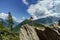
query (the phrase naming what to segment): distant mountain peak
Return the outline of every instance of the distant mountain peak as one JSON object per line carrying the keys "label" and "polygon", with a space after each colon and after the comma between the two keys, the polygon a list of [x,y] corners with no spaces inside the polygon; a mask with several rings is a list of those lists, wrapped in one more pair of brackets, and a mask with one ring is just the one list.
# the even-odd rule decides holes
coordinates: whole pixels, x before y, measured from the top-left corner
{"label": "distant mountain peak", "polygon": [[50,16],[45,18],[34,20],[34,21],[44,24],[48,24],[48,25],[58,21],[60,18],[56,17],[54,17]]}

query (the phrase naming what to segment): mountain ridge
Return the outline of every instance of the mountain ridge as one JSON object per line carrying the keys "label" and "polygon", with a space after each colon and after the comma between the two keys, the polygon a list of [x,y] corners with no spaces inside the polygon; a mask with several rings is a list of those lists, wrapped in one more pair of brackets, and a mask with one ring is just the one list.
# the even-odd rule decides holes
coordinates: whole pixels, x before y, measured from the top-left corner
{"label": "mountain ridge", "polygon": [[45,18],[34,20],[34,21],[44,24],[48,24],[49,25],[55,23],[53,22],[58,22],[59,19],[60,21],[60,18],[56,17],[54,17],[50,16]]}

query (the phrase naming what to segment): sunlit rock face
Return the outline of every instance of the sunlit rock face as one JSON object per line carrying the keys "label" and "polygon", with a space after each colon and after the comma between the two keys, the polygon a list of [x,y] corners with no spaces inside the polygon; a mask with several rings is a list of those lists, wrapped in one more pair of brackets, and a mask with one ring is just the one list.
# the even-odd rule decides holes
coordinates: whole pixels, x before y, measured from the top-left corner
{"label": "sunlit rock face", "polygon": [[28,25],[27,23],[25,26],[24,24],[21,28],[20,33],[20,40],[39,40],[37,33],[36,33],[34,28],[33,27]]}
{"label": "sunlit rock face", "polygon": [[[28,24],[24,25],[22,25],[20,29],[20,34],[19,32],[20,36],[20,40],[60,40],[60,29],[59,28],[57,29],[56,30],[57,26],[55,27],[52,26],[52,28],[50,27],[45,27],[47,26],[43,27],[44,26],[37,27],[31,26]],[[58,25],[56,24],[58,23],[54,24],[54,25]]]}

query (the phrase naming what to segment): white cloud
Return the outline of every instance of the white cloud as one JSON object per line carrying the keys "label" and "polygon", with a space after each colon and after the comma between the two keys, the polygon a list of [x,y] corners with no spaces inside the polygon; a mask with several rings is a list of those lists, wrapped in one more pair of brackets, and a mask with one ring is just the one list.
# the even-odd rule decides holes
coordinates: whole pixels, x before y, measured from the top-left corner
{"label": "white cloud", "polygon": [[27,18],[23,17],[22,18],[18,20],[17,18],[16,21],[20,23],[21,22],[25,20]]}
{"label": "white cloud", "polygon": [[[18,22],[18,23],[22,22],[25,18],[26,17],[22,17],[22,19],[18,19],[14,16],[12,16],[14,21]],[[0,18],[4,19],[5,20],[7,18],[8,14],[4,13],[0,13]]]}
{"label": "white cloud", "polygon": [[[53,3],[53,0],[43,0],[43,1],[38,0],[38,2],[36,4],[32,4],[28,7],[27,12],[34,17],[34,19],[44,18],[49,16],[56,16],[56,17],[60,17],[60,11],[59,11],[59,14],[57,10],[59,9],[60,10],[59,8],[60,8],[60,6],[58,4],[60,4],[60,1],[58,1],[58,0],[54,1],[54,3]],[[55,12],[53,10],[57,11],[57,12]],[[58,8],[58,9],[57,8]]]}
{"label": "white cloud", "polygon": [[22,2],[26,5],[30,4],[28,3],[27,0],[22,0]]}
{"label": "white cloud", "polygon": [[9,14],[1,13],[0,14],[0,18],[6,19],[6,18],[8,15]]}

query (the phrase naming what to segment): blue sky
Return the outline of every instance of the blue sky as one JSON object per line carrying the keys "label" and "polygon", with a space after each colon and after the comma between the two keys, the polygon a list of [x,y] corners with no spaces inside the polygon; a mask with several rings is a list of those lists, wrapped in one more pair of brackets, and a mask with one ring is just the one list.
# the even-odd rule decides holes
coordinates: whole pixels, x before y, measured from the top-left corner
{"label": "blue sky", "polygon": [[27,6],[21,1],[23,0],[0,0],[0,13],[3,13],[1,12],[6,13],[11,12],[12,15],[19,19],[22,19],[20,18],[24,17],[28,18],[30,16],[27,12],[27,10],[26,12]]}
{"label": "blue sky", "polygon": [[[30,18],[28,17],[33,16],[34,19],[47,18],[45,17],[51,16],[60,17],[60,0],[48,0],[50,1],[46,0],[0,0],[0,18],[4,18],[8,13],[9,12],[11,12],[12,16],[14,16],[14,17],[16,21],[20,21],[25,19],[26,18]],[[5,15],[5,16],[4,17],[4,15]],[[22,20],[20,20],[20,19],[21,19]]]}

